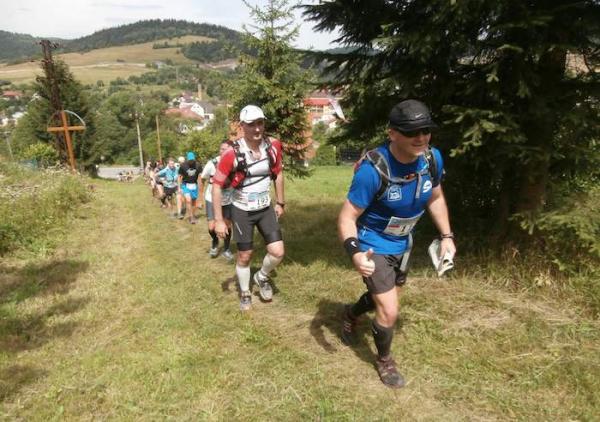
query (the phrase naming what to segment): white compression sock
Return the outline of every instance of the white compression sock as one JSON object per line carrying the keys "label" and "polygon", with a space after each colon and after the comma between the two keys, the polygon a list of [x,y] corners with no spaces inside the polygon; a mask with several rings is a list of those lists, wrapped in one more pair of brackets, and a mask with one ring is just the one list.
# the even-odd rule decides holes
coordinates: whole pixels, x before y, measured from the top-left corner
{"label": "white compression sock", "polygon": [[271,271],[282,261],[283,257],[276,257],[268,253],[264,257],[262,266],[259,273],[262,278],[267,278]]}
{"label": "white compression sock", "polygon": [[250,278],[251,274],[249,266],[245,267],[240,267],[240,266],[236,264],[236,273],[241,291],[249,291],[250,287]]}

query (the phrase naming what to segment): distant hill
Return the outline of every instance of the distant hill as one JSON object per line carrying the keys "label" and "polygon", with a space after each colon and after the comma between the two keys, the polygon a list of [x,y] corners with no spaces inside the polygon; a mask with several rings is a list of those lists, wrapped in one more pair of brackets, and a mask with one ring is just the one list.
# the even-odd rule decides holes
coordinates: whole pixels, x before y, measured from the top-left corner
{"label": "distant hill", "polygon": [[[57,53],[85,52],[97,49],[138,44],[190,35],[200,36],[212,39],[212,42],[194,42],[184,45],[172,46],[180,47],[183,55],[189,59],[204,62],[218,61],[237,57],[243,48],[242,33],[222,26],[204,23],[195,23],[182,20],[166,19],[143,20],[135,23],[101,30],[90,35],[72,40],[55,40],[62,46]],[[41,56],[41,49],[38,43],[40,39],[29,35],[0,31],[0,61],[11,61]]]}
{"label": "distant hill", "polygon": [[[41,48],[38,44],[40,39],[26,34],[11,33],[6,31],[0,30],[0,60],[4,61],[7,60],[18,60],[36,56],[41,56]],[[63,42],[63,40],[55,40],[59,42]]]}
{"label": "distant hill", "polygon": [[241,33],[225,27],[211,24],[190,22],[182,20],[166,19],[155,19],[153,20],[145,20],[134,23],[101,30],[87,36],[72,40],[65,44],[64,52],[79,52],[102,48],[143,43],[168,38],[180,37],[186,35],[197,35],[220,40],[226,40],[236,44],[241,41]]}

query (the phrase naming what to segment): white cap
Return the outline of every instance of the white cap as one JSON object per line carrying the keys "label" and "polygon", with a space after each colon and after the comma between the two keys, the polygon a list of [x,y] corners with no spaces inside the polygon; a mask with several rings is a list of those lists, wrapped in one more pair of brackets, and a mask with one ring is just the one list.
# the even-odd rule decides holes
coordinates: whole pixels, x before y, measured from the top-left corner
{"label": "white cap", "polygon": [[259,119],[265,119],[265,115],[260,107],[253,105],[247,105],[241,110],[239,118],[240,122],[251,123]]}
{"label": "white cap", "polygon": [[178,162],[181,163],[185,162],[185,158],[183,156],[179,156],[178,158]]}

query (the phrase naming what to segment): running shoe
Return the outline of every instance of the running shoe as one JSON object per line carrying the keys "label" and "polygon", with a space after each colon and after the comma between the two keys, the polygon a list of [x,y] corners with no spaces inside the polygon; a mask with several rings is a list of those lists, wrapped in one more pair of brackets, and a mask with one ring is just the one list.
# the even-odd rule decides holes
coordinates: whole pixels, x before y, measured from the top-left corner
{"label": "running shoe", "polygon": [[178,214],[177,217],[178,219],[182,220],[184,219],[184,215],[182,214]]}
{"label": "running shoe", "polygon": [[232,261],[234,257],[232,252],[228,249],[224,251],[223,250],[222,256],[229,262],[231,262]]}
{"label": "running shoe", "polygon": [[350,312],[351,305],[345,305],[343,312],[342,319],[342,326],[341,339],[344,344],[348,346],[355,344],[356,340],[355,336],[355,332],[357,323],[357,318],[353,317]]}
{"label": "running shoe", "polygon": [[260,271],[255,273],[253,278],[254,282],[258,285],[259,289],[259,294],[262,300],[267,301],[271,301],[273,294],[273,290],[268,278],[263,280],[259,275]]}
{"label": "running shoe", "polygon": [[389,356],[386,358],[377,358],[376,363],[376,367],[379,375],[383,383],[387,386],[391,388],[399,388],[404,387],[405,381],[402,375],[397,370],[395,361]]}
{"label": "running shoe", "polygon": [[241,291],[240,302],[240,310],[243,311],[247,311],[251,309],[251,305],[252,301],[251,296],[251,292],[249,291],[243,291],[242,293]]}
{"label": "running shoe", "polygon": [[218,247],[211,247],[209,251],[209,256],[212,258],[216,258],[218,255]]}

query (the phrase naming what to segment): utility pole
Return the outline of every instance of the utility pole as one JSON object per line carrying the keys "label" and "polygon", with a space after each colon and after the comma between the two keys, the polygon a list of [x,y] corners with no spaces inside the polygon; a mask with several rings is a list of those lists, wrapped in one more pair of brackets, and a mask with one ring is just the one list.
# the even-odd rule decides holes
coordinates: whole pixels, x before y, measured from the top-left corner
{"label": "utility pole", "polygon": [[156,117],[156,121],[157,141],[157,145],[159,161],[163,162],[162,161],[162,156],[161,145],[160,134],[159,121],[159,117],[157,113]]}
{"label": "utility pole", "polygon": [[136,123],[137,135],[139,152],[140,166],[141,171],[143,172],[144,170],[143,154],[142,149],[142,145],[140,132],[139,121],[139,112],[136,110],[134,113],[134,115]]}
{"label": "utility pole", "polygon": [[4,131],[5,139],[7,146],[11,162],[12,161],[14,161],[14,157],[12,151],[10,140],[10,132],[8,131]]}

